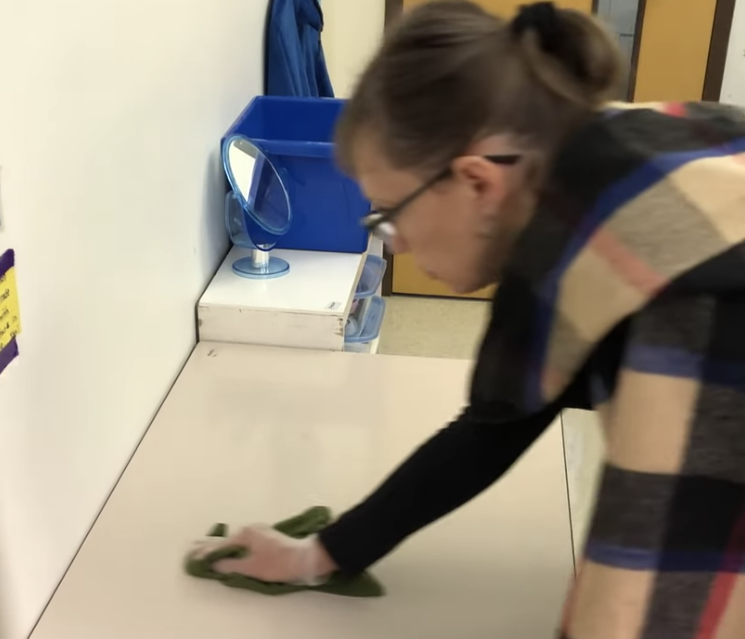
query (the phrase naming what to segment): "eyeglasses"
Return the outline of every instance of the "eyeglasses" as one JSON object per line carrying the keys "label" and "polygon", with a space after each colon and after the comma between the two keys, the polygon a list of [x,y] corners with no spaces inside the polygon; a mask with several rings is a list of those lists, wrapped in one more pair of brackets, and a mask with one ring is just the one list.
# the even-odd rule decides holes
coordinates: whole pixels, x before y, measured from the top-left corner
{"label": "eyeglasses", "polygon": [[[452,167],[447,167],[421,186],[395,206],[388,208],[381,208],[372,211],[362,219],[363,226],[375,237],[390,245],[396,234],[394,223],[395,219],[401,214],[403,210],[436,184],[452,176]],[[517,153],[510,155],[497,155],[483,156],[487,160],[497,165],[513,166],[523,157]]]}

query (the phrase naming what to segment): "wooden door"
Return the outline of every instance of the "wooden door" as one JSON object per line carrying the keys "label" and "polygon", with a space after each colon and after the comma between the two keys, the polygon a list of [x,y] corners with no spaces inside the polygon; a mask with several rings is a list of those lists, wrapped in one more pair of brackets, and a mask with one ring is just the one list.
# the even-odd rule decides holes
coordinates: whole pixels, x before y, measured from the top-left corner
{"label": "wooden door", "polygon": [[[493,287],[488,288],[470,295],[458,296],[445,285],[430,278],[418,268],[410,255],[402,255],[393,257],[392,280],[392,292],[398,294],[408,294],[441,297],[459,297],[481,299],[490,299],[493,294]],[[509,17],[515,14],[520,5],[525,4],[526,0],[480,0],[478,4],[500,16]],[[592,0],[564,0],[556,3],[563,7],[576,9],[588,12],[592,10]],[[404,0],[403,7],[407,9],[424,3],[429,0]]]}
{"label": "wooden door", "polygon": [[638,59],[636,63],[636,79],[632,97],[635,102],[670,101],[696,101],[702,99],[707,72],[715,16],[718,4],[717,0],[646,0],[641,3],[642,16],[638,44]]}

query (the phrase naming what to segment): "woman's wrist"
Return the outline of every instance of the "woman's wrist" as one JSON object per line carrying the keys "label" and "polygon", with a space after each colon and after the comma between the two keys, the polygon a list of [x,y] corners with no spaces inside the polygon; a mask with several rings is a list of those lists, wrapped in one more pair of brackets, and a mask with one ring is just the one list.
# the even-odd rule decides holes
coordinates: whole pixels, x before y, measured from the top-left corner
{"label": "woman's wrist", "polygon": [[318,576],[328,576],[338,571],[339,567],[328,552],[320,539],[316,538],[315,542],[317,557],[317,566]]}

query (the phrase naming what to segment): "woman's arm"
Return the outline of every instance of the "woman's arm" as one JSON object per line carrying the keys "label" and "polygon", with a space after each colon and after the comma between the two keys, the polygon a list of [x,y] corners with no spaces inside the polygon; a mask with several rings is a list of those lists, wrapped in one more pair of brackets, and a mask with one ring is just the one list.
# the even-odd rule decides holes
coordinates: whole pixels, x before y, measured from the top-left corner
{"label": "woman's arm", "polygon": [[527,419],[501,423],[495,411],[484,411],[479,415],[472,409],[467,410],[458,420],[436,434],[410,457],[369,497],[320,534],[320,540],[335,564],[344,572],[352,574],[359,573],[386,555],[408,536],[463,505],[494,483],[551,424],[559,411],[558,403]]}

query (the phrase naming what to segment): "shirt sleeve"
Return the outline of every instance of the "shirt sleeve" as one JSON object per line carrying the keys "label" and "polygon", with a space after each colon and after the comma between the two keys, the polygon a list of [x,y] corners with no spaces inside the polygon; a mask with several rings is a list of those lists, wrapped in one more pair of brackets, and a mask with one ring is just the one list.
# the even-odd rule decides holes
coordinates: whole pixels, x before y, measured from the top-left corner
{"label": "shirt sleeve", "polygon": [[558,405],[552,405],[540,413],[525,419],[500,424],[498,411],[477,411],[469,409],[456,421],[439,432],[417,450],[369,497],[321,533],[320,539],[328,553],[342,571],[351,574],[359,573],[386,555],[410,535],[451,512],[475,497],[501,477],[553,421],[559,412]]}

